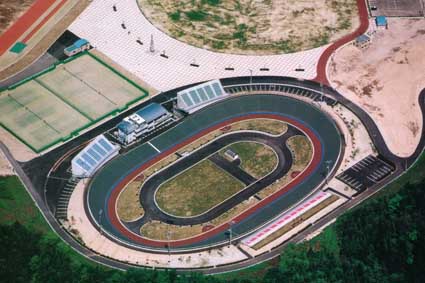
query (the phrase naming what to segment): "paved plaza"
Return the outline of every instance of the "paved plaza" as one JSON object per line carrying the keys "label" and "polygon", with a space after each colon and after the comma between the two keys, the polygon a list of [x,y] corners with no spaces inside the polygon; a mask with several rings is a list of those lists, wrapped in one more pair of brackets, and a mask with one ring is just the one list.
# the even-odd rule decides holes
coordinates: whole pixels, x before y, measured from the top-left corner
{"label": "paved plaza", "polygon": [[[90,43],[100,51],[158,90],[163,91],[196,82],[226,77],[243,76],[256,75],[265,75],[288,76],[304,79],[313,79],[316,75],[317,60],[328,45],[310,50],[291,54],[255,56],[228,54],[213,52],[188,45],[170,37],[151,24],[139,9],[136,1],[130,0],[115,1],[109,0],[94,0],[91,4],[70,27],[71,31],[80,37],[87,39]],[[152,37],[154,45],[150,46]],[[153,46],[154,52],[150,52]],[[112,9],[115,4],[116,10]]]}

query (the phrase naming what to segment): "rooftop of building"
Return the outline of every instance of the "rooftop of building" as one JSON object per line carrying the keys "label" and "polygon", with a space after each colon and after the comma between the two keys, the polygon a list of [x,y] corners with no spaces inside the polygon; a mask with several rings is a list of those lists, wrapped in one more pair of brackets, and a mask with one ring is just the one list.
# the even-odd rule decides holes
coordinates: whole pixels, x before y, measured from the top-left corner
{"label": "rooftop of building", "polygon": [[378,27],[379,26],[386,26],[387,24],[387,18],[384,16],[377,16],[375,20]]}
{"label": "rooftop of building", "polygon": [[143,118],[146,122],[147,123],[149,123],[168,113],[168,112],[164,107],[157,103],[152,103],[137,111],[136,114]]}
{"label": "rooftop of building", "polygon": [[366,42],[370,40],[370,37],[364,34],[361,35],[356,38],[356,42],[358,43],[362,43]]}
{"label": "rooftop of building", "polygon": [[76,41],[71,45],[66,48],[65,49],[65,50],[70,51],[80,48],[85,45],[89,43],[86,39],[79,39]]}

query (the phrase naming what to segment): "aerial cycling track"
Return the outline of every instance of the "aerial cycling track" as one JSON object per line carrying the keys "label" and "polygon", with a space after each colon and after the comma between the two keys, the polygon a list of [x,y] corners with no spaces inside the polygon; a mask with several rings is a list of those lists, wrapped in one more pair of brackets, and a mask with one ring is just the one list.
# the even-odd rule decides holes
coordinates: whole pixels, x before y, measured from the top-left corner
{"label": "aerial cycling track", "polygon": [[[94,176],[86,191],[86,209],[93,223],[104,231],[108,237],[125,245],[130,245],[134,248],[162,250],[170,243],[175,251],[191,248],[201,248],[206,246],[222,244],[228,240],[227,231],[231,223],[225,223],[203,233],[189,238],[171,241],[161,241],[144,238],[139,233],[140,226],[148,220],[159,220],[177,225],[191,225],[208,222],[259,191],[287,173],[292,163],[292,156],[285,143],[290,136],[301,134],[309,138],[313,146],[313,157],[308,167],[288,184],[232,219],[232,230],[236,238],[245,235],[284,211],[314,191],[319,185],[323,184],[327,171],[325,161],[333,167],[337,164],[342,150],[340,132],[332,120],[318,109],[304,102],[284,96],[263,94],[261,95],[237,96],[213,104],[187,117],[179,124],[158,136],[109,162]],[[278,156],[278,166],[268,176],[256,181],[240,192],[203,214],[188,218],[183,218],[169,215],[156,206],[154,199],[155,192],[161,183],[228,144],[243,140],[257,141],[270,146]],[[146,169],[162,159],[212,131],[219,129],[238,121],[257,118],[269,118],[284,121],[289,125],[286,133],[278,137],[274,137],[256,132],[240,132],[224,135],[186,157],[180,159],[172,165],[147,179],[141,190],[141,202],[145,210],[145,216],[133,222],[124,223],[117,216],[116,207],[118,196],[127,184]],[[106,212],[100,220],[98,216],[102,210]]]}

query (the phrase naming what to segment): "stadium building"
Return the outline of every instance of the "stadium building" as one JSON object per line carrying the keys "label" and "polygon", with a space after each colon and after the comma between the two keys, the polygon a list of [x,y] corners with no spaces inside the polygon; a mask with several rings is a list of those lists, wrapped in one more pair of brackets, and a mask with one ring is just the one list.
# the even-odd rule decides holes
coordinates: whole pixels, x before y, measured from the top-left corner
{"label": "stadium building", "polygon": [[177,93],[177,108],[189,114],[190,114],[216,101],[226,98],[228,95],[224,90],[223,86],[219,80],[213,80],[181,91]]}
{"label": "stadium building", "polygon": [[138,138],[144,135],[148,134],[159,127],[169,122],[173,121],[173,115],[169,112],[162,106],[156,103],[152,103],[131,115],[123,119],[124,120],[117,125],[118,132],[117,135],[118,140],[122,143],[127,145],[133,142]]}
{"label": "stadium building", "polygon": [[71,164],[72,172],[73,176],[82,178],[86,177],[90,177],[104,164],[118,154],[120,146],[112,144],[104,135],[100,135],[91,142],[79,153],[73,158]]}

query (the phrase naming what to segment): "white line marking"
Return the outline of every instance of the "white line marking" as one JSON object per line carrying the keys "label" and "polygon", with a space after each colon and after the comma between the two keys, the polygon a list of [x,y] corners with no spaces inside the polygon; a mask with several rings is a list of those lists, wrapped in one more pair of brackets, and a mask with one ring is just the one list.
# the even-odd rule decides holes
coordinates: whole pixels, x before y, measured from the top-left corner
{"label": "white line marking", "polygon": [[146,143],[148,144],[153,148],[159,153],[161,153],[161,151],[149,141]]}

